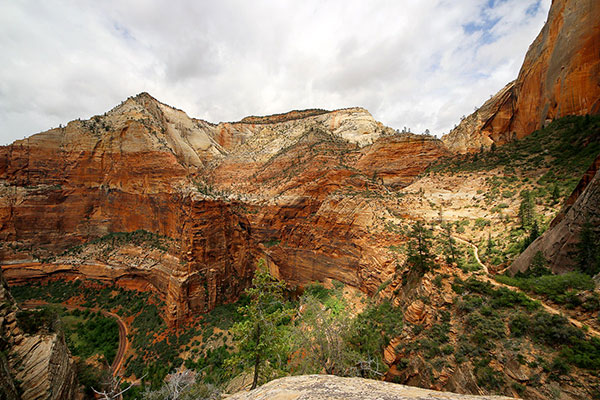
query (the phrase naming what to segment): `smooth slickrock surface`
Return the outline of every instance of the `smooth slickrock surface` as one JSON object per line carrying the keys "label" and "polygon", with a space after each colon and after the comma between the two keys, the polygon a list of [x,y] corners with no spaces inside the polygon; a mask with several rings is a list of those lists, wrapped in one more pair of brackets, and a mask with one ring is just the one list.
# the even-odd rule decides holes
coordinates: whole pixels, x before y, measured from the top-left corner
{"label": "smooth slickrock surface", "polygon": [[497,396],[475,396],[433,391],[385,382],[356,378],[345,378],[327,375],[307,375],[282,378],[270,382],[250,392],[242,392],[226,397],[230,400],[351,400],[499,400],[510,398]]}
{"label": "smooth slickrock surface", "polygon": [[[18,309],[4,281],[2,273],[0,271],[0,345],[7,346],[0,358],[0,388],[7,399],[38,400],[66,400],[74,398],[78,386],[76,376],[75,367],[62,332],[43,334],[25,334],[20,328],[16,317]],[[16,391],[22,392],[20,398]],[[4,358],[4,354],[8,354],[8,358]]]}

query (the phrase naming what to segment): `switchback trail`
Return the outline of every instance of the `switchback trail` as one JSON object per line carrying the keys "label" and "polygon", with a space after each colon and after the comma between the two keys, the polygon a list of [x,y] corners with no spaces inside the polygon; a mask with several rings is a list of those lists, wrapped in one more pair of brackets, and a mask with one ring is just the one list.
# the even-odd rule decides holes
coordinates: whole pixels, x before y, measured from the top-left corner
{"label": "switchback trail", "polygon": [[496,281],[490,273],[486,265],[483,264],[480,259],[478,253],[478,247],[469,241],[453,235],[452,237],[456,240],[471,247],[475,258],[478,264],[481,266],[485,273],[484,280],[498,287],[504,287],[522,293],[530,299],[539,302],[545,310],[549,313],[563,316],[573,325],[591,336],[600,337],[600,332],[588,326],[584,329],[584,324],[579,320],[567,316],[558,309],[551,306],[536,298],[532,297],[527,293],[519,288],[507,285]]}
{"label": "switchback trail", "polygon": [[128,328],[119,315],[96,307],[87,307],[72,305],[66,305],[58,303],[49,303],[41,301],[27,301],[19,305],[23,308],[36,308],[42,306],[54,305],[63,307],[70,310],[82,310],[80,311],[89,310],[95,312],[101,312],[104,316],[115,319],[119,328],[119,346],[111,367],[113,377],[118,375],[123,366],[124,358],[129,346],[129,343],[127,338],[128,334]]}

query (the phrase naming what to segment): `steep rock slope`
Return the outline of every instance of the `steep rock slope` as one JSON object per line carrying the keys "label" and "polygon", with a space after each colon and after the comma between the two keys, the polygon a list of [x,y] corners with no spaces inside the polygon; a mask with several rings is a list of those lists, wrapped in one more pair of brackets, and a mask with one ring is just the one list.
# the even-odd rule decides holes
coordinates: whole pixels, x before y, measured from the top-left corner
{"label": "steep rock slope", "polygon": [[541,251],[553,272],[562,273],[572,269],[576,262],[577,245],[582,228],[585,223],[590,223],[598,233],[600,225],[600,154],[590,167],[557,217],[552,221],[550,229],[537,239],[511,264],[510,269],[511,273],[522,272],[528,269],[536,253]]}
{"label": "steep rock slope", "polygon": [[552,4],[546,24],[528,51],[516,81],[510,83],[474,113],[461,122],[459,126],[441,139],[454,152],[478,151],[482,147],[489,147],[492,142],[505,143],[515,138],[521,138],[545,125],[547,121],[568,115],[596,114],[600,112],[600,4],[595,0],[554,0]]}
{"label": "steep rock slope", "polygon": [[77,389],[75,367],[61,330],[52,333],[30,334],[24,333],[20,327],[17,318],[18,309],[7,287],[0,271],[0,341],[3,348],[0,360],[0,387],[7,399],[37,400],[70,399],[74,399]]}

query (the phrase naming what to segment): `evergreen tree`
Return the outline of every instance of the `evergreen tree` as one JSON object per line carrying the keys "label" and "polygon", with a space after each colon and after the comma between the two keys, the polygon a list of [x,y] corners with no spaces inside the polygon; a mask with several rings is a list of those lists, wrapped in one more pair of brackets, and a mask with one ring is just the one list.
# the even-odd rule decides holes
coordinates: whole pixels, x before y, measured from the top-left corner
{"label": "evergreen tree", "polygon": [[442,228],[444,232],[444,239],[443,243],[446,251],[446,262],[451,265],[457,262],[457,254],[458,252],[456,246],[456,241],[452,235],[452,225],[449,223],[443,223]]}
{"label": "evergreen tree", "polygon": [[550,270],[547,267],[547,261],[542,252],[538,251],[534,256],[530,264],[529,269],[527,272],[529,276],[539,277],[540,276],[551,274]]}
{"label": "evergreen tree", "polygon": [[522,249],[524,250],[540,236],[540,231],[538,223],[536,219],[534,219],[533,223],[532,223],[528,237],[527,236],[523,242],[523,244]]}
{"label": "evergreen tree", "polygon": [[552,195],[552,197],[554,204],[558,203],[560,199],[561,193],[558,184],[555,184],[553,188]]}
{"label": "evergreen tree", "polygon": [[523,190],[521,193],[521,202],[518,215],[523,229],[527,229],[531,227],[535,219],[535,208],[533,194],[527,190]]}
{"label": "evergreen tree", "polygon": [[431,242],[433,235],[430,229],[426,228],[424,224],[420,221],[416,221],[413,227],[409,234],[408,254],[407,263],[415,268],[422,273],[429,271],[434,266],[434,255],[430,252]]}
{"label": "evergreen tree", "polygon": [[360,359],[360,355],[352,350],[347,343],[350,332],[352,319],[345,307],[338,310],[324,305],[318,297],[305,292],[300,301],[302,311],[296,320],[297,326],[292,335],[295,349],[292,353],[290,362],[294,371],[303,374],[313,374],[322,372],[344,376],[352,376],[357,363]]}
{"label": "evergreen tree", "polygon": [[286,343],[284,339],[284,322],[290,318],[292,311],[285,306],[284,295],[285,283],[274,278],[267,270],[264,261],[260,259],[252,282],[252,286],[244,291],[250,298],[249,304],[240,308],[239,311],[245,316],[244,320],[235,324],[231,329],[238,342],[238,352],[229,360],[229,364],[240,364],[254,367],[252,390],[257,386],[261,367],[270,359],[278,358],[284,362],[288,359],[285,350]]}
{"label": "evergreen tree", "polygon": [[581,271],[589,275],[593,276],[600,272],[600,234],[593,229],[594,227],[591,222],[587,221],[582,227],[579,237],[579,242],[577,245],[577,260]]}
{"label": "evergreen tree", "polygon": [[486,255],[488,256],[492,254],[493,253],[495,244],[493,240],[492,241],[491,233],[488,234],[487,248]]}

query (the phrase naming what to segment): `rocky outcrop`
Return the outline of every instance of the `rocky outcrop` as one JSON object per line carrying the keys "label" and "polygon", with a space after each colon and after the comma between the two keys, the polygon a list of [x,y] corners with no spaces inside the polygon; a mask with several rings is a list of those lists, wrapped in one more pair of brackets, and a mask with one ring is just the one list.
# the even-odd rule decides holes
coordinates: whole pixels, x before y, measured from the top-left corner
{"label": "rocky outcrop", "polygon": [[551,227],[531,244],[527,248],[510,266],[510,272],[524,271],[528,269],[534,256],[538,252],[542,252],[553,272],[560,273],[573,269],[576,262],[576,246],[579,241],[580,232],[585,223],[589,223],[597,232],[600,225],[600,154],[586,173],[561,211],[551,223]]}
{"label": "rocky outcrop", "polygon": [[289,400],[303,400],[307,399],[316,400],[364,400],[418,400],[492,400],[509,399],[508,397],[494,396],[477,396],[435,391],[385,382],[358,378],[345,378],[328,375],[310,375],[306,376],[297,376],[282,378],[272,381],[250,392],[239,392],[227,398],[233,400],[264,400],[268,399]]}
{"label": "rocky outcrop", "polygon": [[12,346],[23,341],[22,332],[16,325],[16,314],[17,308],[13,298],[10,294],[8,287],[1,272],[0,273],[0,390],[6,400],[18,400],[20,397],[17,384],[11,371],[8,356]]}
{"label": "rocky outcrop", "polygon": [[22,390],[22,400],[45,399],[52,400],[73,399],[77,390],[77,384],[74,364],[61,332],[48,335],[26,335],[21,344],[14,346],[13,351],[15,355],[15,363],[18,367],[15,377],[20,383]]}
{"label": "rocky outcrop", "polygon": [[18,309],[7,288],[0,271],[0,344],[2,345],[0,359],[0,386],[7,399],[38,400],[36,399],[51,400],[74,399],[77,389],[76,374],[74,364],[60,327],[54,333],[32,334],[24,333],[19,326],[17,315]]}
{"label": "rocky outcrop", "polygon": [[568,115],[596,114],[600,112],[600,4],[595,0],[553,0],[547,21],[540,33],[529,49],[516,81],[510,83],[474,113],[463,120],[461,124],[441,139],[451,150],[462,153],[488,147],[494,142],[501,144],[517,138],[521,138],[546,125],[548,121]]}

